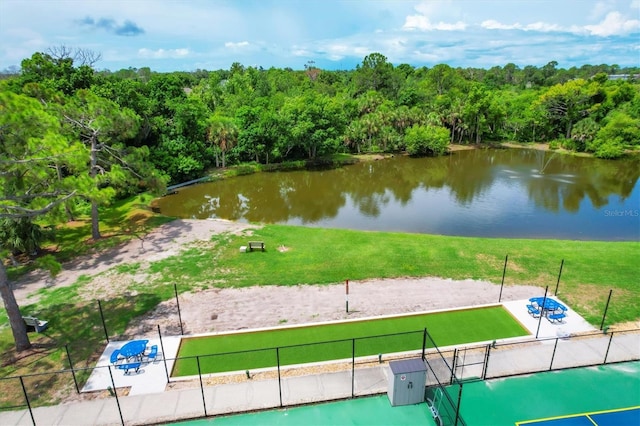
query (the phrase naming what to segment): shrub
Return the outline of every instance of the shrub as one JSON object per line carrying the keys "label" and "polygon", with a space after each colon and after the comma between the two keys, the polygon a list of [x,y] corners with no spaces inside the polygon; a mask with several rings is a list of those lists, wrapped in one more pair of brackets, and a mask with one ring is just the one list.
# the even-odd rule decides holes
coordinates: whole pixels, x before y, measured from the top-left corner
{"label": "shrub", "polygon": [[450,131],[444,127],[429,125],[425,126],[415,125],[407,130],[405,138],[407,152],[411,155],[419,155],[430,154],[438,156],[445,153],[449,144],[450,135]]}
{"label": "shrub", "polygon": [[603,141],[596,139],[596,141],[600,143],[594,153],[595,157],[606,159],[615,159],[624,156],[624,148],[620,141],[616,139],[611,140],[607,141]]}

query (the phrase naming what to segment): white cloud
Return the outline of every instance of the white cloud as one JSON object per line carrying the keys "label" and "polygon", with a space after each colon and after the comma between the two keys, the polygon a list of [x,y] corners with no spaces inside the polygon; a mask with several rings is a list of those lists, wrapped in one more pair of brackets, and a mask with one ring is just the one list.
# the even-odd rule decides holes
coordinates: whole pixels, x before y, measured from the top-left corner
{"label": "white cloud", "polygon": [[594,6],[589,14],[589,19],[596,20],[600,19],[605,16],[608,12],[612,11],[613,4],[609,1],[598,1]]}
{"label": "white cloud", "polygon": [[444,31],[448,31],[465,30],[467,26],[464,22],[460,21],[453,23],[448,23],[440,22],[437,24],[435,24],[434,29]]}
{"label": "white cloud", "polygon": [[593,35],[606,37],[607,36],[628,34],[640,30],[640,20],[634,19],[628,19],[618,12],[610,12],[601,23],[594,25],[587,25],[583,27]]}
{"label": "white cloud", "polygon": [[495,20],[486,20],[481,23],[481,27],[490,30],[521,30],[526,31],[549,32],[586,33],[592,35],[605,37],[615,35],[624,35],[632,33],[640,29],[640,20],[627,18],[618,12],[609,12],[604,19],[600,23],[593,25],[586,25],[582,26],[576,25],[565,27],[555,24],[543,22],[537,22],[525,25],[519,23],[511,24],[505,24]]}
{"label": "white cloud", "polygon": [[415,52],[412,52],[414,57],[426,62],[437,62],[443,58],[439,55],[431,53],[427,53],[418,51],[413,51]]}
{"label": "white cloud", "polygon": [[184,48],[174,49],[161,49],[153,50],[145,48],[138,49],[138,56],[142,58],[155,59],[174,59],[185,58],[190,54],[189,49]]}
{"label": "white cloud", "polygon": [[239,42],[227,42],[224,44],[226,48],[235,49],[239,49],[244,48],[249,46],[249,42],[247,41],[243,41]]}
{"label": "white cloud", "polygon": [[320,44],[315,51],[328,59],[334,61],[339,61],[345,58],[350,57],[363,58],[373,52],[380,51],[377,47],[373,47],[368,45],[363,45],[359,42],[354,40],[341,40],[343,41],[326,44]]}
{"label": "white cloud", "polygon": [[481,23],[481,27],[491,30],[503,30],[522,29],[522,27],[519,23],[511,24],[504,24],[499,22],[495,20],[486,20]]}
{"label": "white cloud", "polygon": [[542,22],[536,22],[536,23],[525,25],[524,30],[531,31],[549,32],[554,31],[564,31],[563,28],[558,25]]}
{"label": "white cloud", "polygon": [[400,51],[404,51],[408,44],[408,39],[401,37],[390,37],[382,40],[381,44],[385,46],[385,48],[396,53]]}
{"label": "white cloud", "polygon": [[408,30],[413,30],[415,29],[425,31],[438,30],[443,31],[447,31],[462,30],[466,29],[466,25],[463,21],[458,21],[454,23],[446,23],[444,22],[432,23],[427,16],[421,15],[411,15],[406,17],[405,23],[402,28]]}
{"label": "white cloud", "polygon": [[536,22],[531,24],[523,25],[519,23],[511,24],[504,24],[495,20],[486,20],[481,23],[481,27],[490,30],[511,30],[534,31],[542,32],[561,31],[567,31],[559,25],[541,22]]}
{"label": "white cloud", "polygon": [[414,8],[417,14],[406,16],[403,29],[408,30],[413,30],[430,31],[434,30],[445,31],[453,31],[466,29],[467,24],[460,20],[448,22],[442,19],[438,19],[438,15],[447,19],[451,18],[450,13],[454,12],[458,9],[453,6],[453,2],[449,1],[440,1],[432,0],[417,4]]}
{"label": "white cloud", "polygon": [[420,15],[410,15],[412,16],[407,16],[404,24],[402,29],[425,29],[429,28],[431,24],[429,20],[426,16]]}

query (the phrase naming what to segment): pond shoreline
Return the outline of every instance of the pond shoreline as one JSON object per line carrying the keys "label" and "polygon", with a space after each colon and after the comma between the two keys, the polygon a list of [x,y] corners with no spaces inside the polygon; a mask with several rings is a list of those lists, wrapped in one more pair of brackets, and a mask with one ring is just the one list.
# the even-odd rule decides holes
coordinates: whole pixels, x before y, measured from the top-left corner
{"label": "pond shoreline", "polygon": [[[375,153],[349,154],[346,159],[331,159],[323,161],[314,161],[304,160],[255,166],[253,163],[243,163],[228,167],[216,169],[202,177],[185,182],[174,184],[167,187],[168,192],[187,186],[209,181],[213,181],[235,177],[248,174],[246,170],[240,173],[235,173],[234,170],[248,167],[252,168],[251,173],[269,172],[287,170],[303,170],[311,165],[316,167],[324,165],[328,167],[340,167],[358,162],[377,161],[393,158],[397,156],[410,156],[405,152],[399,153]],[[533,142],[529,143],[499,142],[501,143],[477,144],[450,144],[446,155],[455,152],[471,150],[498,149],[528,149],[542,151],[549,151],[562,154],[588,158],[595,158],[592,154],[567,150],[563,148],[551,149],[548,143],[541,143]]]}

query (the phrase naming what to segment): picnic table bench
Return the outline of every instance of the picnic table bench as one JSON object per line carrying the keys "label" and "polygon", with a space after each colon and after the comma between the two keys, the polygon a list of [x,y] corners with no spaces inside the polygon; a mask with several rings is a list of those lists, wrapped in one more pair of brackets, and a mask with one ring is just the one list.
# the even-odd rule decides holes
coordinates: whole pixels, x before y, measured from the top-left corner
{"label": "picnic table bench", "polygon": [[34,331],[39,333],[45,331],[48,325],[48,321],[41,320],[35,317],[26,316],[22,318],[27,328],[27,332],[32,332]]}
{"label": "picnic table bench", "polygon": [[156,358],[158,353],[158,346],[156,345],[152,345],[151,348],[150,352],[147,356],[148,361],[151,362],[155,361]]}
{"label": "picnic table bench", "polygon": [[261,251],[265,251],[265,247],[264,242],[260,241],[249,241],[249,247],[248,245],[249,251],[257,250],[260,249]]}
{"label": "picnic table bench", "polygon": [[138,372],[141,366],[141,362],[131,362],[133,363],[128,363],[120,364],[116,365],[117,368],[121,370],[125,370],[124,375],[125,373],[125,375],[129,373],[129,370],[135,370],[136,374]]}
{"label": "picnic table bench", "polygon": [[541,313],[541,311],[537,308],[531,304],[528,304],[527,307],[529,314],[530,314],[535,318],[539,317]]}
{"label": "picnic table bench", "polygon": [[547,315],[547,319],[551,322],[562,322],[562,320],[567,316],[562,312],[558,313],[555,313]]}

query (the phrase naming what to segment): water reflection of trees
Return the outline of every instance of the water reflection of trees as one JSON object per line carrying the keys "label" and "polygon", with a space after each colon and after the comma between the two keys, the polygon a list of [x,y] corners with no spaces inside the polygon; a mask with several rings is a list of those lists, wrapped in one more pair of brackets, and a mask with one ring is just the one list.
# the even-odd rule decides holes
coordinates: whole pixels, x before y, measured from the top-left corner
{"label": "water reflection of trees", "polygon": [[416,158],[400,157],[387,160],[362,163],[333,170],[262,173],[186,188],[160,204],[163,213],[184,217],[215,217],[256,222],[277,223],[292,222],[309,223],[334,218],[349,199],[362,215],[376,218],[388,204],[408,205],[417,191],[447,188],[458,204],[470,204],[500,180],[506,185],[523,185],[536,206],[555,212],[563,210],[576,213],[587,198],[596,209],[606,206],[613,195],[623,200],[630,196],[639,178],[639,159],[611,161],[583,158],[530,150],[513,149],[509,150],[481,150],[457,152],[449,156],[437,158]]}
{"label": "water reflection of trees", "polygon": [[588,158],[576,158],[571,156],[546,153],[545,160],[546,168],[538,176],[527,181],[528,195],[537,205],[554,212],[560,211],[560,205],[564,211],[578,212],[583,200],[588,199],[594,208],[599,209],[609,204],[610,197],[617,196],[624,200],[630,196],[640,175],[638,159],[611,161]]}
{"label": "water reflection of trees", "polygon": [[499,163],[501,151],[472,150],[452,154],[448,158],[447,176],[446,183],[456,200],[460,204],[469,204],[475,199],[486,191],[490,189],[494,180],[492,173],[492,167]]}

